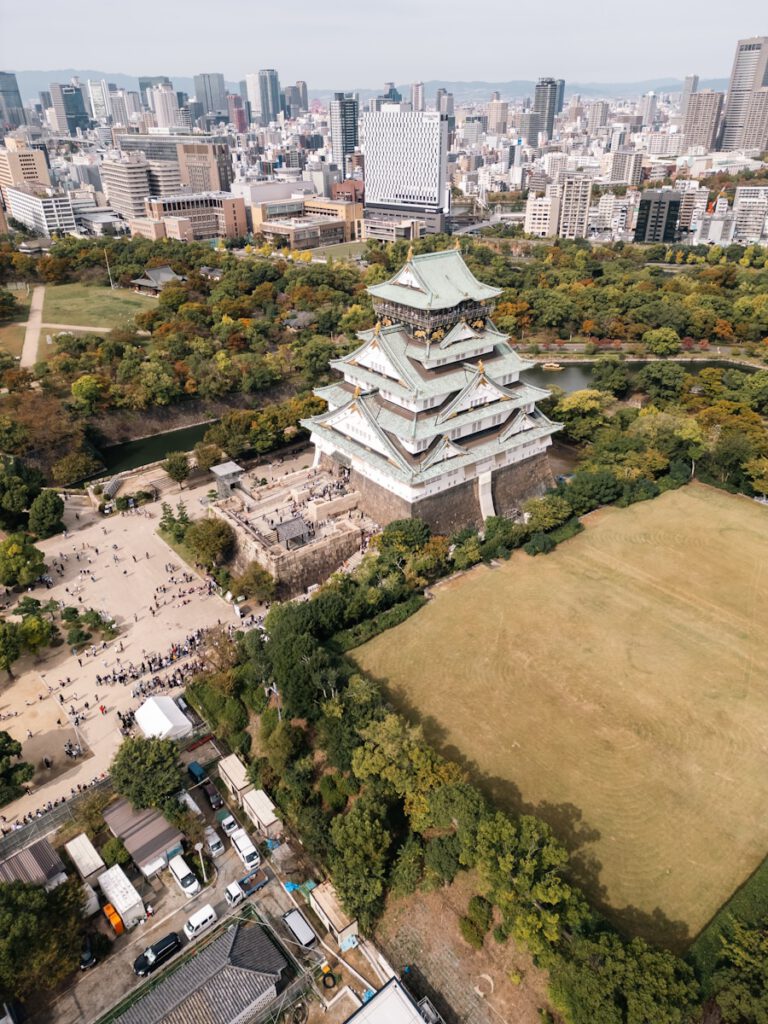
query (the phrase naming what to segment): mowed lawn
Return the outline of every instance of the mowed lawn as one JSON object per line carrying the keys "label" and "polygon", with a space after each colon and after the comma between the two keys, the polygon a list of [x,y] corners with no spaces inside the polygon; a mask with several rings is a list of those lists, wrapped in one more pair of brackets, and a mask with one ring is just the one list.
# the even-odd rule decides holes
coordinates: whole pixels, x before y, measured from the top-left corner
{"label": "mowed lawn", "polygon": [[126,289],[111,289],[107,287],[76,284],[46,286],[43,310],[43,322],[79,326],[119,327],[130,323],[136,314],[156,306],[157,300],[149,296],[144,296]]}
{"label": "mowed lawn", "polygon": [[462,755],[495,796],[509,807],[540,812],[575,850],[576,877],[623,930],[683,949],[768,853],[766,786],[768,775],[768,507],[696,484],[626,509],[604,509],[587,517],[585,531],[546,556],[531,558],[519,551],[498,569],[481,567],[438,588],[436,598],[408,621],[352,652],[361,667],[385,684],[394,703],[426,720],[426,730],[446,752]]}

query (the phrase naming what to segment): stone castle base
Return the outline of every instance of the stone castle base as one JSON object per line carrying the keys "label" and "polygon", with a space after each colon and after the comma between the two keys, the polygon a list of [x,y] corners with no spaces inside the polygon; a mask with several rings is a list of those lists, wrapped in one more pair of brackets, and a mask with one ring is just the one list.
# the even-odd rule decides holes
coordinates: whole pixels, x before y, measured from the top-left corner
{"label": "stone castle base", "polygon": [[[434,533],[450,535],[467,526],[482,527],[484,520],[480,504],[478,480],[466,481],[450,489],[415,502],[408,502],[368,479],[353,469],[350,478],[351,485],[360,495],[360,506],[370,517],[383,526],[397,519],[420,518],[429,524]],[[546,452],[542,452],[522,462],[493,471],[491,486],[495,513],[499,516],[511,517],[520,511],[522,504],[529,498],[541,495],[554,486],[554,480]]]}

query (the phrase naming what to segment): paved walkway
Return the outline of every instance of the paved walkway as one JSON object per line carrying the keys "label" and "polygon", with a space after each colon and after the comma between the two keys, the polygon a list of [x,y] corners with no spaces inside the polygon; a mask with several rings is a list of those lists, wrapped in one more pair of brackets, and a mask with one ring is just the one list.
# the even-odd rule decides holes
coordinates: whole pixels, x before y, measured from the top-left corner
{"label": "paved walkway", "polygon": [[44,322],[39,325],[43,328],[48,328],[63,331],[89,331],[101,333],[110,333],[113,328],[105,326],[85,325],[78,325]]}
{"label": "paved walkway", "polygon": [[33,291],[30,307],[29,318],[27,322],[20,363],[20,368],[32,368],[37,361],[37,355],[40,331],[42,324],[42,315],[45,292],[45,286],[36,286]]}

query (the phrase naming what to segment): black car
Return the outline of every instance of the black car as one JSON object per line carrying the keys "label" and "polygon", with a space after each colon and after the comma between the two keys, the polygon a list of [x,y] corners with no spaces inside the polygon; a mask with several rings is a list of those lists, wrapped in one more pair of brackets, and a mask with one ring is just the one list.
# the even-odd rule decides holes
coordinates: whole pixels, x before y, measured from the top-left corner
{"label": "black car", "polygon": [[223,806],[223,800],[220,794],[214,785],[210,782],[203,784],[202,788],[212,809],[217,810]]}
{"label": "black car", "polygon": [[80,966],[80,970],[87,970],[98,963],[98,959],[95,952],[93,937],[87,934],[83,938],[81,949]]}
{"label": "black car", "polygon": [[134,962],[134,971],[136,975],[144,977],[152,973],[181,949],[182,944],[180,936],[176,933],[170,933],[147,948]]}

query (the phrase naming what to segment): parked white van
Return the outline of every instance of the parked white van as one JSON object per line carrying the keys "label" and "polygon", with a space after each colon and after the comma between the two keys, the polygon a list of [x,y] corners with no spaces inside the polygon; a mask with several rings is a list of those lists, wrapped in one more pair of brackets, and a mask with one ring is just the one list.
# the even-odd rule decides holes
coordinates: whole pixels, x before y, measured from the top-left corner
{"label": "parked white van", "polygon": [[259,867],[260,862],[260,855],[249,836],[244,829],[240,828],[233,833],[231,837],[232,845],[245,867],[249,870]]}
{"label": "parked white van", "polygon": [[190,916],[183,929],[188,940],[191,940],[213,925],[217,920],[217,915],[214,909],[211,905],[206,905]]}
{"label": "parked white van", "polygon": [[186,863],[182,856],[178,855],[171,859],[169,866],[170,871],[174,879],[185,894],[191,896],[199,892],[201,887],[198,880]]}
{"label": "parked white van", "polygon": [[217,831],[213,828],[209,826],[205,828],[204,836],[205,842],[205,847],[209,854],[214,858],[221,856],[225,851],[224,845]]}
{"label": "parked white van", "polygon": [[283,915],[283,921],[288,929],[292,934],[299,944],[306,948],[310,948],[317,943],[317,937],[301,911],[297,909],[292,909]]}

